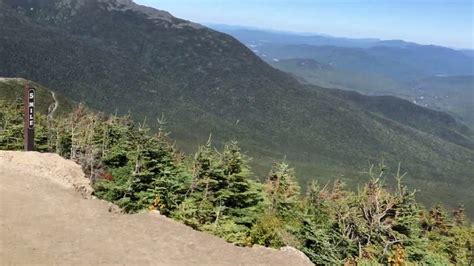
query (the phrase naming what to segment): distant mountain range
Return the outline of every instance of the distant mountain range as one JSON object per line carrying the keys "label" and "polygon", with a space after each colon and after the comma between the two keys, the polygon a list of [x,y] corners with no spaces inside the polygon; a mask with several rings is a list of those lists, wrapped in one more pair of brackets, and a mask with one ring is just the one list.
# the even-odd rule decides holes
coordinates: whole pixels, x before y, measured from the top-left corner
{"label": "distant mountain range", "polygon": [[471,56],[469,57],[474,57],[474,50],[472,49],[464,49],[460,51],[462,52],[466,55]]}
{"label": "distant mountain range", "polygon": [[[474,126],[473,104],[474,100],[473,96],[474,86],[472,79],[474,75],[474,55],[473,50],[456,50],[444,47],[431,45],[424,45],[398,40],[360,39],[341,38],[321,35],[309,35],[253,29],[223,25],[210,25],[214,28],[225,32],[235,37],[245,44],[263,59],[275,67],[299,77],[312,84],[327,87],[358,91],[370,95],[394,95],[424,106],[449,112],[469,125]],[[312,68],[308,65],[301,65],[300,62],[306,62],[311,60],[320,65],[324,65],[331,68]],[[430,86],[439,87],[430,94],[422,94],[427,89],[426,79],[432,79]],[[453,89],[444,80],[454,80]],[[459,75],[467,77],[460,85]],[[428,98],[437,99],[431,101],[423,100]],[[466,99],[462,102],[453,99]],[[438,80],[441,84],[432,84]],[[442,84],[443,90],[438,89]],[[469,99],[472,104],[466,103]],[[425,86],[424,90],[418,89]]]}
{"label": "distant mountain range", "polygon": [[424,45],[402,40],[384,40],[377,38],[359,38],[337,37],[324,34],[289,32],[256,28],[252,27],[210,23],[205,25],[216,30],[230,34],[245,43],[270,43],[290,45],[298,45],[303,44],[317,46],[330,46],[354,48],[390,47],[397,48],[404,48],[412,46],[416,46],[435,47],[456,50],[471,56],[474,52],[474,49],[457,49],[449,48],[437,45]]}
{"label": "distant mountain range", "polygon": [[[21,77],[35,81],[65,96],[75,102],[83,102],[92,108],[109,113],[131,113],[135,120],[155,125],[156,118],[164,114],[168,121],[167,125],[181,149],[188,151],[205,142],[211,133],[216,146],[235,138],[254,160],[254,168],[259,176],[266,173],[272,161],[286,159],[298,169],[302,184],[315,177],[324,182],[339,176],[354,186],[370,162],[377,162],[384,158],[393,171],[400,161],[411,177],[407,181],[412,187],[421,188],[420,198],[427,203],[442,201],[452,206],[464,201],[469,212],[474,212],[474,201],[469,197],[474,188],[474,132],[449,114],[425,108],[408,101],[389,96],[372,97],[348,91],[329,89],[302,83],[296,78],[270,66],[247,47],[231,36],[188,21],[176,18],[165,12],[144,7],[127,0],[42,0],[38,1],[0,0],[0,77]],[[309,66],[329,71],[339,65],[316,58],[307,58]],[[349,48],[360,52],[360,57],[353,58],[354,62],[363,62],[367,56],[361,48]],[[390,54],[391,48],[374,48],[373,53]],[[348,60],[338,49],[332,48],[336,58]],[[271,45],[265,46],[269,50],[280,51]],[[373,66],[360,65],[360,71]],[[452,69],[459,67],[453,63]]]}
{"label": "distant mountain range", "polygon": [[375,38],[355,38],[337,37],[321,34],[307,34],[281,31],[267,30],[249,27],[220,24],[206,24],[211,28],[227,33],[235,37],[244,43],[251,43],[255,44],[268,43],[287,45],[299,45],[303,44],[317,46],[332,46],[354,48],[369,48],[378,46],[397,47],[402,47],[410,45],[416,45],[415,43],[407,42],[400,40],[383,40]]}

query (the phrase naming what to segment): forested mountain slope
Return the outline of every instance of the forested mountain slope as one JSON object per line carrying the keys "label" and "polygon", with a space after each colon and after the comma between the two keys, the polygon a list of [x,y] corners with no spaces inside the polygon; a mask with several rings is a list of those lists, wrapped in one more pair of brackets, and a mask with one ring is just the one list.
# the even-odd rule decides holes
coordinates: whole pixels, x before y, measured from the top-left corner
{"label": "forested mountain slope", "polygon": [[26,86],[30,86],[36,88],[36,110],[44,114],[47,114],[53,116],[59,116],[72,111],[77,104],[71,101],[59,93],[56,93],[48,89],[37,83],[20,78],[0,78],[0,99],[9,102],[23,102],[23,88]]}
{"label": "forested mountain slope", "polygon": [[474,75],[466,76],[441,76],[427,77],[413,82],[412,87],[416,95],[418,96],[416,100],[418,104],[424,104],[430,106],[439,106],[441,109],[446,110],[460,118],[468,125],[474,128]]}
{"label": "forested mountain slope", "polygon": [[292,74],[308,83],[323,87],[357,91],[369,95],[390,95],[403,98],[421,106],[444,111],[454,115],[458,119],[472,128],[473,124],[472,112],[474,85],[473,79],[474,69],[474,60],[467,50],[458,50],[451,48],[433,45],[425,45],[398,40],[361,39],[341,38],[322,35],[312,35],[264,30],[250,29],[236,26],[216,25],[210,25],[215,29],[220,30],[233,36],[246,45],[257,55],[276,68]]}
{"label": "forested mountain slope", "polygon": [[377,98],[301,85],[296,79],[269,66],[234,38],[193,23],[175,18],[165,12],[141,7],[129,1],[107,0],[61,0],[24,1],[2,0],[0,4],[0,77],[23,77],[39,82],[77,102],[84,102],[92,108],[106,112],[123,114],[129,112],[140,122],[145,118],[153,125],[156,118],[163,114],[167,117],[169,129],[182,148],[189,150],[208,139],[210,133],[217,144],[235,138],[254,159],[257,174],[267,171],[267,162],[285,157],[295,164],[302,174],[303,179],[318,178],[324,180],[343,175],[346,181],[356,180],[369,161],[377,161],[383,158],[394,167],[399,161],[412,177],[408,182],[424,190],[420,197],[427,202],[441,200],[453,205],[466,200],[472,188],[474,149],[472,132],[446,115],[419,109],[407,101],[402,102],[408,112],[401,117],[393,107],[400,100]]}
{"label": "forested mountain slope", "polygon": [[[235,142],[229,142],[221,149],[217,149],[209,142],[200,146],[194,156],[187,156],[175,149],[174,142],[162,128],[150,135],[149,128],[142,124],[134,125],[129,116],[122,116],[98,114],[81,105],[72,112],[60,117],[47,117],[39,112],[36,117],[36,148],[42,152],[53,152],[78,163],[67,162],[52,154],[0,152],[0,174],[0,178],[13,178],[17,181],[34,172],[33,180],[50,179],[69,188],[73,187],[87,197],[93,193],[96,197],[117,204],[109,207],[109,211],[133,213],[151,210],[175,219],[195,229],[216,235],[236,245],[249,247],[255,244],[278,248],[290,245],[302,251],[317,265],[362,264],[385,264],[398,261],[430,265],[468,264],[471,253],[472,229],[462,206],[452,209],[452,216],[440,205],[427,209],[417,202],[417,193],[405,185],[406,175],[399,172],[390,177],[383,163],[369,168],[366,174],[369,180],[355,191],[348,190],[340,180],[321,186],[315,179],[304,191],[297,183],[294,169],[285,162],[275,163],[263,182],[256,181],[247,157]],[[0,149],[17,150],[22,149],[22,104],[17,102],[9,102],[2,99],[0,103],[0,125],[11,125],[0,131]],[[12,184],[17,184],[30,199],[40,202],[57,194],[59,188],[44,184],[50,190],[36,195],[23,184],[7,181],[0,186],[7,195],[5,199],[12,212],[19,209],[13,205],[32,205],[19,199]],[[70,246],[40,246],[34,248],[48,253],[60,251],[55,258],[64,261],[72,257],[60,258],[63,251],[71,255]],[[40,207],[36,209],[36,214],[45,217],[45,211],[57,219],[65,209],[75,211],[79,208],[53,209]],[[33,238],[22,241],[15,238],[8,240],[9,232],[18,231],[17,222],[7,223],[7,241],[22,247]],[[388,189],[384,181],[388,176],[396,181],[396,188]],[[131,245],[146,251],[148,244],[137,241]],[[307,261],[301,252],[287,247],[281,250],[289,251]],[[11,221],[23,216],[8,214],[8,208],[4,219]],[[43,231],[49,229],[37,224],[27,227]],[[94,249],[94,258],[100,257],[105,249]],[[72,199],[65,206],[74,206],[78,201]],[[116,256],[101,259],[115,262]],[[25,256],[8,257],[21,261]],[[107,241],[107,236],[91,242]],[[98,210],[89,205],[87,210]],[[40,261],[40,257],[32,256],[34,260]],[[215,248],[225,247],[223,242]],[[265,259],[262,263],[275,263]],[[104,217],[99,210],[96,216]],[[48,162],[40,162],[48,158]],[[128,219],[134,216],[122,217]]]}

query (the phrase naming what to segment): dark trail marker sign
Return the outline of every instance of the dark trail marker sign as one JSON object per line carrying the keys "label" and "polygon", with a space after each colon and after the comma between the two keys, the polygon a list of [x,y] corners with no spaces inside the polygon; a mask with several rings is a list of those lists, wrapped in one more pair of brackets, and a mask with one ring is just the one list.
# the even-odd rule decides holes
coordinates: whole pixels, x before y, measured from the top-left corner
{"label": "dark trail marker sign", "polygon": [[34,139],[35,117],[35,101],[36,91],[34,87],[25,86],[24,93],[24,143],[25,151],[34,151]]}

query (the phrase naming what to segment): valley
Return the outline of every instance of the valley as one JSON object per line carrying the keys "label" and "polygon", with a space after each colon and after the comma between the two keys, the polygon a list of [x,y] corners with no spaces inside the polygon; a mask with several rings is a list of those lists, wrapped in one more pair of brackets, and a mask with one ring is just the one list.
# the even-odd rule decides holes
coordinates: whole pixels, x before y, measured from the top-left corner
{"label": "valley", "polygon": [[[391,172],[395,172],[399,162],[410,177],[407,182],[412,188],[420,188],[419,198],[428,205],[440,201],[451,207],[464,202],[470,214],[474,205],[469,196],[473,189],[474,149],[473,130],[448,114],[428,109],[394,97],[372,97],[346,91],[328,89],[310,84],[302,84],[299,79],[271,67],[244,45],[229,35],[180,19],[163,15],[162,11],[144,11],[126,1],[17,1],[1,0],[0,5],[0,77],[19,77],[34,81],[67,98],[72,102],[81,102],[92,109],[106,113],[131,114],[137,123],[147,122],[152,128],[157,129],[156,119],[165,116],[167,121],[166,126],[180,149],[186,152],[192,152],[211,137],[217,147],[230,140],[237,140],[253,161],[255,176],[260,178],[267,173],[272,162],[286,158],[297,170],[302,186],[315,179],[325,184],[339,177],[353,187],[365,180],[364,173],[370,164],[376,164],[383,159],[390,166]],[[331,87],[337,79],[347,85],[354,84],[350,75],[336,73],[326,66],[332,62],[315,56],[313,66],[322,68],[331,78],[324,86]],[[405,70],[394,67],[389,71],[391,80],[398,74],[411,79],[411,70],[420,66]],[[344,56],[344,50],[331,48],[339,59],[358,61],[360,59]],[[277,47],[268,47],[268,56],[283,59]],[[376,68],[376,65],[356,65],[343,71]],[[378,82],[390,84],[382,74]],[[460,67],[451,64],[452,71]],[[385,52],[374,48],[374,53]],[[290,54],[289,59],[301,54]],[[364,88],[363,81],[358,87]],[[294,50],[305,51],[300,47]]]}
{"label": "valley", "polygon": [[[65,0],[0,0],[0,202],[0,261],[9,264],[42,264],[285,265],[471,265],[473,261],[474,175],[474,61],[471,36],[469,3],[390,1],[325,1]],[[352,37],[334,37],[322,31]],[[252,26],[235,26],[215,23],[233,23]]]}
{"label": "valley", "polygon": [[422,45],[398,40],[386,41],[375,39],[354,39],[280,32],[220,25],[209,25],[235,37],[244,43],[257,55],[276,68],[292,74],[308,83],[324,87],[357,91],[369,95],[392,95],[406,99],[424,107],[448,112],[467,125],[474,127],[472,114],[474,103],[474,61],[469,50],[456,50],[448,48],[430,45]]}

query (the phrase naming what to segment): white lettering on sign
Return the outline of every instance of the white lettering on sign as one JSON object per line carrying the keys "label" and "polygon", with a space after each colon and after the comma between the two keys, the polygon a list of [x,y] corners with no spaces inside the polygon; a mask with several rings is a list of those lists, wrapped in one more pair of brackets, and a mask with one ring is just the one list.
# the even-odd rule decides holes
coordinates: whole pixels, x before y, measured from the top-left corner
{"label": "white lettering on sign", "polygon": [[30,129],[34,128],[35,121],[34,116],[35,98],[35,92],[32,88],[28,93],[29,97],[28,102],[28,125]]}

